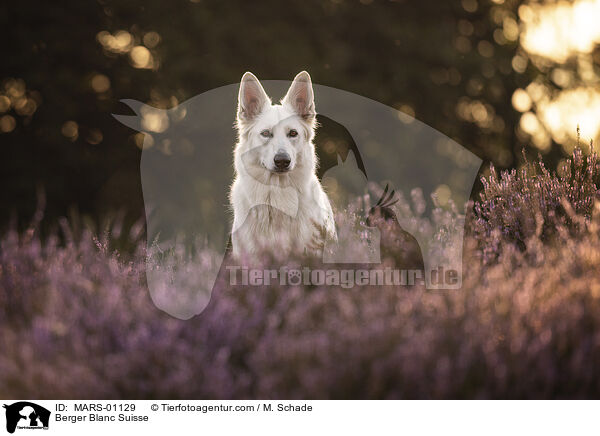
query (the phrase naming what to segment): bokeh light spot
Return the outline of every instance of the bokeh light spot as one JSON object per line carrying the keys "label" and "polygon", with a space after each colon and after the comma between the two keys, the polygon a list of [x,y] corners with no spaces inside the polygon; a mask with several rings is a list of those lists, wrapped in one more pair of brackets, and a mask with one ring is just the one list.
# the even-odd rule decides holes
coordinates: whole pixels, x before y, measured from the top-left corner
{"label": "bokeh light spot", "polygon": [[92,77],[91,82],[91,86],[94,91],[98,93],[103,93],[109,90],[111,85],[110,86],[110,81],[108,77],[102,74],[96,74]]}
{"label": "bokeh light spot", "polygon": [[488,41],[483,40],[478,43],[477,49],[481,56],[485,57],[490,58],[493,56],[494,52],[494,48],[492,44]]}
{"label": "bokeh light spot", "polygon": [[132,48],[130,53],[130,57],[132,65],[136,68],[152,68],[152,56],[150,52],[146,47],[142,46],[136,46]]}
{"label": "bokeh light spot", "polygon": [[148,134],[143,133],[139,132],[141,133],[136,133],[133,137],[135,144],[138,148],[142,150],[150,148],[154,145],[154,140],[152,136]]}
{"label": "bokeh light spot", "polygon": [[98,129],[94,128],[89,131],[86,137],[86,141],[92,145],[96,145],[102,142],[103,138],[103,136],[102,132]]}
{"label": "bokeh light spot", "polygon": [[146,33],[143,38],[143,42],[146,47],[150,48],[154,48],[160,43],[161,39],[160,35],[156,32],[152,31]]}
{"label": "bokeh light spot", "polygon": [[520,112],[526,112],[530,110],[532,103],[531,98],[527,92],[520,88],[513,93],[512,98],[512,104],[515,109]]}
{"label": "bokeh light spot", "polygon": [[464,10],[471,13],[475,12],[478,8],[478,4],[476,0],[461,0],[461,4]]}
{"label": "bokeh light spot", "polygon": [[9,98],[3,95],[0,95],[0,112],[6,112],[10,109],[11,105],[11,102]]}
{"label": "bokeh light spot", "polygon": [[523,131],[531,135],[535,134],[535,133],[540,127],[539,121],[535,114],[531,112],[525,112],[521,117],[520,122],[520,126]]}
{"label": "bokeh light spot", "polygon": [[0,118],[0,130],[4,133],[8,133],[14,130],[16,126],[16,122],[15,118],[10,115],[4,115],[4,116]]}
{"label": "bokeh light spot", "polygon": [[71,120],[64,123],[61,129],[61,133],[66,137],[71,140],[74,141],[78,138],[79,132],[79,128],[78,124],[74,121]]}

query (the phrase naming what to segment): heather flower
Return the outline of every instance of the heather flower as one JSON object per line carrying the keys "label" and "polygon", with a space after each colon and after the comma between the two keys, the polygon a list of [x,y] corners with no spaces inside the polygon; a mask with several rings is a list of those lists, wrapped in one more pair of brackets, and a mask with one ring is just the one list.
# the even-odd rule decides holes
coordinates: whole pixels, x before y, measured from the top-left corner
{"label": "heather flower", "polygon": [[[472,230],[464,240],[462,289],[432,292],[420,285],[403,287],[356,286],[350,289],[333,286],[232,286],[223,267],[206,310],[186,322],[171,317],[156,307],[146,285],[146,271],[155,253],[145,247],[139,225],[130,233],[116,222],[99,230],[76,230],[64,220],[61,232],[42,239],[36,227],[40,218],[23,234],[12,229],[0,237],[0,388],[3,398],[222,398],[592,398],[600,395],[600,206],[596,201],[597,157],[576,152],[558,175],[547,171],[541,163],[529,164],[524,170],[486,176],[480,201],[475,202],[466,226]],[[394,211],[411,217],[412,230],[447,229],[435,238],[441,247],[464,218],[453,207],[435,209],[430,222],[420,211],[421,198],[416,190],[409,201],[400,198]],[[169,280],[201,280],[191,267],[172,264],[172,276],[165,275],[164,300],[173,297]],[[390,249],[382,261],[387,265],[398,261],[400,254]],[[263,256],[255,263],[271,267],[282,260]],[[318,259],[292,259],[287,262],[318,266]],[[209,263],[211,255],[200,251],[195,258]],[[123,246],[136,247],[125,252]]]}

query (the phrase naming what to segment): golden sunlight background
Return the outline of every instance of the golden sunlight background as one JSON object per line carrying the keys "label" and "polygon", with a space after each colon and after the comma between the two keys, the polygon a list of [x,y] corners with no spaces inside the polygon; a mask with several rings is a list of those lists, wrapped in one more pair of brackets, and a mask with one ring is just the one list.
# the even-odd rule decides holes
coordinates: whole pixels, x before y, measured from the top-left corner
{"label": "golden sunlight background", "polygon": [[[598,53],[593,52],[600,39],[600,0],[582,0],[573,2],[566,1],[522,4],[518,9],[521,47],[528,60],[544,73],[537,76],[524,89],[518,88],[512,96],[512,103],[515,109],[521,112],[520,129],[531,137],[534,145],[544,151],[551,147],[551,139],[562,145],[566,152],[570,152],[577,141],[577,126],[580,126],[581,138],[587,141],[593,140],[597,145],[600,134],[600,78],[594,65],[598,65]],[[518,55],[517,68],[522,66],[524,56]]]}
{"label": "golden sunlight background", "polygon": [[[126,97],[156,108],[169,110],[206,91],[237,82],[248,69],[264,80],[291,78],[296,72],[307,68],[316,83],[362,95],[400,110],[403,123],[418,119],[498,168],[515,168],[523,164],[522,151],[531,157],[541,152],[548,167],[555,170],[578,143],[578,125],[581,147],[600,142],[600,0],[550,1],[506,0],[422,0],[418,5],[405,1],[369,0],[310,0],[273,13],[275,1],[258,4],[177,0],[177,7],[168,8],[157,0],[134,0],[120,3],[98,0],[76,8],[55,9],[40,0],[33,16],[11,3],[15,14],[24,14],[11,28],[0,81],[0,151],[0,172],[9,188],[2,199],[25,217],[33,213],[36,188],[42,185],[55,206],[48,214],[62,217],[74,204],[81,211],[98,217],[109,210],[126,209],[132,218],[143,208],[139,178],[139,156],[143,148],[154,148],[168,155],[194,152],[193,143],[178,150],[177,145],[144,139],[144,135],[116,125],[110,114],[129,110],[119,101]],[[337,153],[353,140],[341,126],[324,123],[316,138],[322,170],[337,164]],[[174,121],[153,111],[141,114],[145,130],[159,134],[167,132]],[[438,157],[461,160],[441,143],[436,150]],[[453,186],[440,185],[438,199],[452,198]],[[47,15],[55,17],[51,25],[40,24]],[[10,218],[8,210],[0,215],[0,224]]]}
{"label": "golden sunlight background", "polygon": [[[598,65],[600,56],[593,51],[600,42],[600,0],[528,2],[518,5],[516,16],[510,8],[502,9],[506,0],[491,0],[499,7],[491,9],[492,20],[499,26],[493,34],[494,43],[482,39],[475,46],[469,38],[474,32],[474,25],[466,19],[458,22],[458,35],[454,44],[457,51],[465,53],[475,50],[483,57],[493,59],[495,46],[518,42],[520,48],[512,60],[512,69],[518,73],[525,73],[530,62],[540,73],[526,86],[517,88],[512,95],[512,107],[522,114],[516,131],[520,139],[533,145],[543,152],[548,151],[553,141],[561,145],[566,153],[570,153],[579,140],[578,129],[582,140],[598,143],[600,136],[600,76],[594,67]],[[97,34],[97,40],[107,57],[123,56],[134,69],[158,70],[161,63],[157,49],[162,36],[154,30],[136,35],[126,30],[109,31],[103,30]],[[455,107],[459,117],[486,130],[497,131],[505,128],[505,122],[495,114],[492,106],[476,99],[462,98]],[[147,103],[160,108],[175,106],[181,98],[154,90]],[[431,72],[433,83],[459,83],[462,79],[459,71],[450,69],[442,72]],[[102,74],[92,76],[91,86],[99,95],[110,89],[110,80]],[[475,13],[483,3],[476,0],[461,0],[462,8],[469,13]],[[76,128],[72,128],[73,120],[63,126],[63,134],[70,139],[76,138]],[[15,122],[10,116],[0,120],[0,129],[10,131]],[[400,102],[397,108],[412,116],[417,115],[411,104]],[[136,146],[143,148],[140,134],[133,139]],[[147,119],[149,124],[160,124],[161,120]],[[468,85],[473,88],[481,87],[476,80]],[[484,67],[483,78],[493,75],[493,68],[487,75]],[[0,96],[0,104],[7,100],[5,96]]]}

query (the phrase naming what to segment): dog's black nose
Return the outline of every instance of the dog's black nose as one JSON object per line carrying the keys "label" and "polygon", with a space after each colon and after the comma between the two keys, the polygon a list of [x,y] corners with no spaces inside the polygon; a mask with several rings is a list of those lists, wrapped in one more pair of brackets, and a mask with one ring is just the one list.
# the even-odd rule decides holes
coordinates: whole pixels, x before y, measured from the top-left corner
{"label": "dog's black nose", "polygon": [[281,170],[289,169],[288,168],[291,162],[290,156],[286,153],[277,153],[274,157],[274,162],[276,169]]}

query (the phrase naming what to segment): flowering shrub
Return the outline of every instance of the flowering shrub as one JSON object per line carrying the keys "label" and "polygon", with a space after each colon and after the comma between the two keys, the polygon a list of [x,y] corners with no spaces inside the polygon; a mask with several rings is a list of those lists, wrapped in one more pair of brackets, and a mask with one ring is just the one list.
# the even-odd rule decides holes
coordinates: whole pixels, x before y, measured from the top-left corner
{"label": "flowering shrub", "polygon": [[570,158],[563,164],[558,175],[549,172],[541,160],[536,164],[527,162],[522,169],[507,171],[499,175],[492,165],[489,177],[482,177],[484,189],[479,200],[474,206],[474,219],[471,227],[475,237],[479,242],[486,260],[495,253],[499,240],[516,243],[521,249],[525,249],[528,240],[534,236],[547,240],[553,236],[559,228],[567,228],[574,235],[579,227],[577,217],[588,218],[593,208],[597,190],[597,183],[600,179],[600,165],[597,154],[593,152],[586,157],[578,147]]}
{"label": "flowering shrub", "polygon": [[[84,230],[76,236],[63,224],[64,243],[54,236],[42,241],[34,228],[21,234],[11,229],[0,240],[0,395],[5,398],[223,398],[578,398],[597,397],[600,393],[600,207],[595,201],[596,160],[575,152],[569,171],[557,176],[538,165],[538,172],[525,171],[487,177],[482,200],[476,203],[468,226],[474,229],[465,241],[463,289],[452,291],[428,291],[419,286],[396,289],[385,287],[231,287],[225,274],[220,277],[207,310],[187,322],[169,317],[154,306],[145,284],[145,250],[138,229],[130,234],[97,237]],[[113,248],[114,237],[138,248],[126,256]]]}

